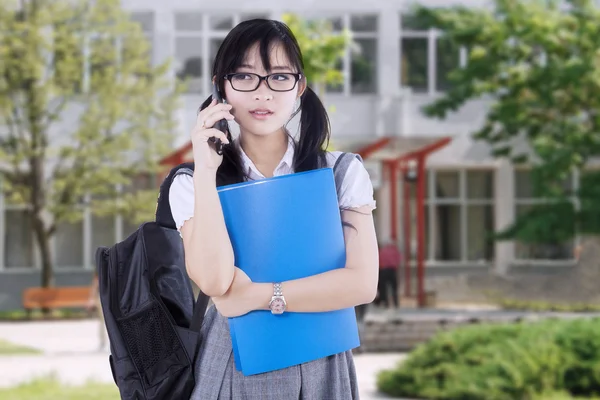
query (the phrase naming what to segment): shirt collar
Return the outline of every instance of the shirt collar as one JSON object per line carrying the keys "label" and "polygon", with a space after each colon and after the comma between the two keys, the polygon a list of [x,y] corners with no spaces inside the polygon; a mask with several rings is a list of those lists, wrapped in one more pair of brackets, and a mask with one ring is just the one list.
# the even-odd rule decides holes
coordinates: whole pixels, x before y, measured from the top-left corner
{"label": "shirt collar", "polygon": [[[293,138],[289,135],[287,135],[288,139],[287,149],[278,165],[275,170],[275,175],[279,175],[276,173],[283,168],[281,167],[287,166],[290,171],[293,167],[293,164],[295,145]],[[264,179],[264,176],[257,168],[251,159],[247,155],[241,146],[238,136],[235,141],[240,151],[241,156],[244,169],[249,177],[252,172],[260,177]]]}

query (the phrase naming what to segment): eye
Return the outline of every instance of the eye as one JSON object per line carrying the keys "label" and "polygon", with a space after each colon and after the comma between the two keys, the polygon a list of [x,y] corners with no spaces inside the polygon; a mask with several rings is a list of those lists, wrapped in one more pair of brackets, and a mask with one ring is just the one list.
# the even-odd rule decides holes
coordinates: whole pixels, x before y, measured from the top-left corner
{"label": "eye", "polygon": [[288,74],[274,74],[273,76],[272,74],[272,79],[278,81],[285,81],[291,79],[291,76]]}
{"label": "eye", "polygon": [[233,74],[233,79],[239,81],[246,80],[250,80],[254,78],[250,75],[248,74],[238,73],[234,75]]}

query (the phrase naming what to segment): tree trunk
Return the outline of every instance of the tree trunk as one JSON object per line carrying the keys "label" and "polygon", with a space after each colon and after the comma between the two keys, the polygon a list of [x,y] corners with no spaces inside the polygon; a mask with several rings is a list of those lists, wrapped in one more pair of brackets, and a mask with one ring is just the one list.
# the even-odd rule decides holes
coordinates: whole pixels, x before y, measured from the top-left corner
{"label": "tree trunk", "polygon": [[49,235],[43,219],[39,212],[34,214],[33,219],[33,225],[34,233],[39,250],[40,257],[42,265],[41,284],[42,287],[50,287],[54,286],[53,264],[51,247],[50,243],[51,235]]}

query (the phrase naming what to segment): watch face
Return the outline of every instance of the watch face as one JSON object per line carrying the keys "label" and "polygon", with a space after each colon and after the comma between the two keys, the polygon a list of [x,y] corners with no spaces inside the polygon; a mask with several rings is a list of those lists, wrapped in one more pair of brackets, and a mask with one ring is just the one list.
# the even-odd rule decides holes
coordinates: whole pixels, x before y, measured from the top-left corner
{"label": "watch face", "polygon": [[270,306],[272,313],[276,314],[280,314],[284,312],[285,310],[285,303],[283,299],[279,298],[274,298],[271,303]]}

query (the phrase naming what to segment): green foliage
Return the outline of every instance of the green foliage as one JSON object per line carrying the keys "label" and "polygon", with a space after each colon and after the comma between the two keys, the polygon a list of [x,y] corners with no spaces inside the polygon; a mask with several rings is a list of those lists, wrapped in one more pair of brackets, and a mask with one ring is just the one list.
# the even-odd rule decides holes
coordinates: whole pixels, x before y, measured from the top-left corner
{"label": "green foliage", "polygon": [[[496,0],[493,8],[450,7],[446,8],[416,8],[415,17],[420,25],[440,29],[454,46],[462,46],[467,49],[468,57],[466,67],[453,70],[449,75],[450,90],[423,109],[428,116],[443,118],[473,99],[492,99],[493,103],[482,128],[474,132],[474,137],[492,145],[495,156],[508,158],[516,163],[526,163],[533,167],[535,184],[534,196],[558,200],[558,206],[539,206],[503,235],[540,242],[561,240],[574,234],[574,226],[580,232],[599,232],[600,228],[595,207],[587,201],[577,213],[565,206],[568,196],[559,190],[562,181],[574,170],[584,168],[591,158],[600,155],[600,77],[598,66],[600,62],[600,11],[592,0],[555,1],[551,0]],[[593,192],[600,192],[600,182],[595,180]],[[530,148],[517,145],[523,139]],[[563,219],[549,213],[555,210]],[[591,190],[581,185],[582,190]],[[549,215],[552,220],[544,221]]]}
{"label": "green foliage", "polygon": [[5,400],[23,400],[27,399],[46,400],[78,400],[82,399],[95,400],[117,400],[120,398],[118,388],[113,384],[107,384],[92,382],[87,383],[84,385],[68,385],[62,384],[59,380],[54,377],[34,379],[33,381],[10,388],[4,388],[0,389],[0,397]]}
{"label": "green foliage", "polygon": [[550,311],[557,312],[567,312],[571,313],[576,312],[600,312],[600,304],[580,303],[558,303],[543,301],[531,301],[506,298],[495,295],[489,295],[490,299],[503,309],[512,310],[540,312],[546,312]]}
{"label": "green foliage", "polygon": [[168,76],[168,63],[152,66],[150,45],[139,25],[131,21],[118,0],[66,0],[44,1],[37,0],[9,1],[0,3],[0,24],[3,28],[0,34],[0,162],[3,188],[10,202],[24,205],[31,211],[32,225],[40,249],[43,268],[43,286],[51,284],[50,274],[52,261],[48,242],[61,222],[74,222],[83,218],[82,205],[92,203],[92,212],[102,215],[142,208],[136,212],[124,212],[126,218],[149,214],[155,209],[156,189],[152,189],[153,200],[135,204],[138,195],[128,191],[122,196],[116,186],[128,187],[135,176],[157,173],[157,161],[169,151],[176,125],[173,112],[178,106],[179,87],[174,86]]}
{"label": "green foliage", "polygon": [[428,342],[421,345],[410,354],[408,358],[392,370],[383,371],[378,374],[377,383],[379,390],[390,395],[434,399],[501,400],[547,398],[541,396],[550,393],[567,393],[578,396],[595,396],[600,394],[600,337],[596,334],[600,326],[600,319],[582,318],[574,320],[558,320],[550,319],[533,323],[474,325],[440,333]]}
{"label": "green foliage", "polygon": [[6,356],[38,354],[41,353],[39,350],[32,348],[11,343],[4,340],[0,339],[0,356]]}
{"label": "green foliage", "polygon": [[333,32],[333,27],[330,21],[323,19],[304,19],[294,14],[286,14],[282,17],[282,21],[288,25],[296,37],[302,51],[305,65],[305,74],[309,83],[324,89],[324,85],[339,85],[343,83],[343,74],[337,67],[351,41],[349,32],[345,31],[339,33]]}

